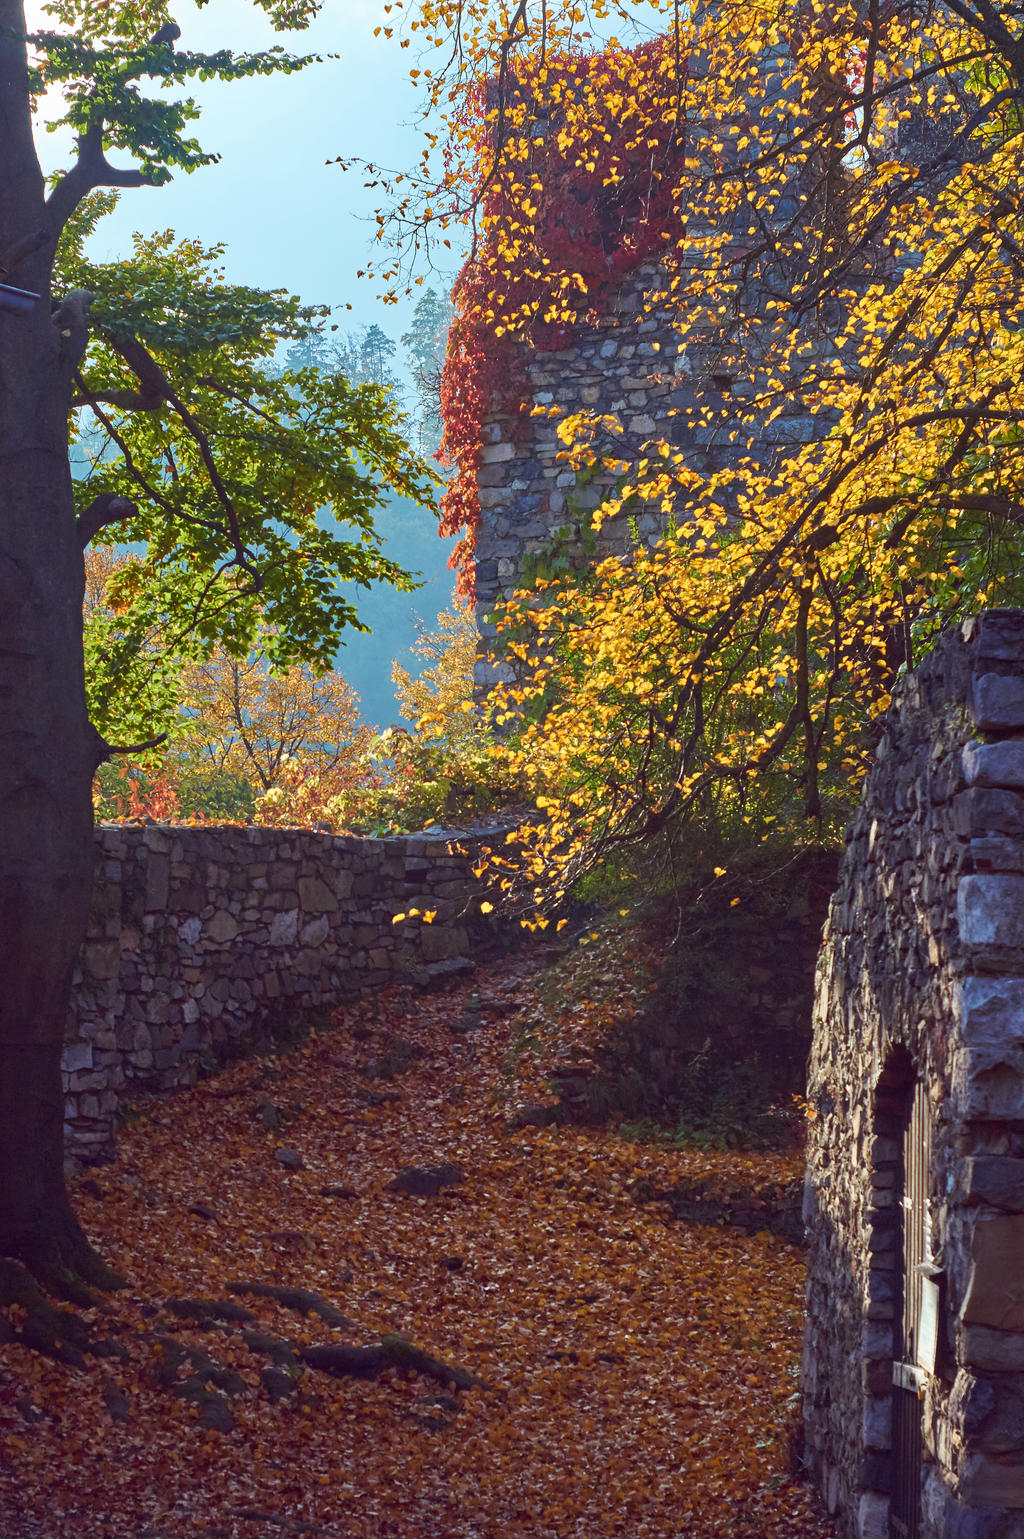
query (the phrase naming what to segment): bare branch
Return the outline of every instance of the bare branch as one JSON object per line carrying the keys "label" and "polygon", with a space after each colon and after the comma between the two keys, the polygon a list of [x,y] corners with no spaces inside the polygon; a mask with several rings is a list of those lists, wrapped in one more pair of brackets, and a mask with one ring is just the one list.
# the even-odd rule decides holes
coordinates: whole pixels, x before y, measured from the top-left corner
{"label": "bare branch", "polygon": [[226,516],[231,542],[234,548],[236,564],[248,573],[256,593],[262,588],[262,576],[253,565],[242,538],[236,510],[218,470],[208,436],[200,424],[174,390],[169,380],[150,353],[136,338],[125,339],[111,338],[112,344],[137,375],[144,390],[160,390],[164,398],[174,409],[197,444],[213,488]]}
{"label": "bare branch", "polygon": [[105,762],[116,756],[133,756],[152,749],[159,746],[167,740],[169,735],[166,731],[148,740],[139,743],[128,745],[112,745],[101,739],[100,747],[101,757],[100,762]]}
{"label": "bare branch", "polygon": [[90,394],[74,395],[70,404],[72,409],[90,406],[97,402],[127,411],[154,411],[161,405],[162,401],[148,396],[138,391],[99,390]]}

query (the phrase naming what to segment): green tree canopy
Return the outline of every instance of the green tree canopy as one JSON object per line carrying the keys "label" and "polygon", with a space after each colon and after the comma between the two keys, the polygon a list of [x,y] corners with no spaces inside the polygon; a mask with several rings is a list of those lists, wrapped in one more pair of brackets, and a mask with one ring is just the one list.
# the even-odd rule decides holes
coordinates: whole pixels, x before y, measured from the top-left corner
{"label": "green tree canopy", "polygon": [[72,419],[89,421],[87,470],[74,488],[83,538],[145,545],[141,561],[122,568],[111,583],[107,606],[90,617],[86,641],[91,714],[100,731],[139,739],[165,727],[173,711],[178,658],[207,656],[216,641],[240,658],[249,650],[260,616],[272,627],[269,660],[278,668],[300,661],[328,667],[345,628],[365,628],[344,584],[386,581],[403,590],[417,586],[410,575],[383,555],[372,516],[388,489],[425,502],[432,480],[402,439],[402,422],[387,393],[373,383],[351,385],[344,374],[313,367],[277,369],[274,353],[282,340],[299,349],[315,336],[323,308],[303,306],[290,295],[227,284],[218,265],[224,249],[176,239],[172,232],[136,239],[132,256],[117,264],[92,264],[82,255],[83,240],[112,198],[100,194],[70,228],[57,267],[63,285],[91,293],[89,345],[75,378]]}

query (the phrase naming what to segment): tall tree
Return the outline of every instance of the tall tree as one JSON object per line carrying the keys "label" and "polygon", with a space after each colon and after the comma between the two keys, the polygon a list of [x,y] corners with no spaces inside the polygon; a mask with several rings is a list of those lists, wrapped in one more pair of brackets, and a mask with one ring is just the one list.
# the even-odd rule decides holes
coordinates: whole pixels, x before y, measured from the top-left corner
{"label": "tall tree", "polygon": [[[137,240],[130,258],[108,266],[87,263],[79,249],[93,212],[87,210],[57,253],[62,278],[92,291],[92,334],[71,404],[93,427],[80,441],[75,493],[83,517],[98,495],[138,500],[132,519],[96,531],[98,540],[128,537],[146,543],[145,555],[124,566],[109,584],[107,610],[93,616],[86,630],[87,684],[92,721],[107,735],[129,741],[151,737],[174,720],[178,663],[183,656],[207,653],[215,640],[245,658],[259,617],[271,627],[264,640],[278,667],[297,659],[327,669],[343,631],[364,627],[343,582],[414,587],[408,575],[384,556],[372,518],[387,486],[416,495],[424,480],[405,445],[390,395],[376,383],[351,384],[345,375],[324,366],[316,307],[302,307],[292,296],[223,283],[216,269],[222,252],[164,234]],[[235,511],[260,571],[259,587],[245,594],[210,536],[210,464],[215,465],[220,489]],[[127,314],[153,368],[188,408],[185,414],[154,391],[146,405],[126,362],[119,330]],[[279,338],[290,338],[300,366],[280,371],[273,360]]]}
{"label": "tall tree", "polygon": [[401,341],[406,350],[414,387],[418,398],[417,422],[421,452],[432,453],[439,447],[441,435],[441,379],[454,307],[447,297],[438,295],[434,289],[428,288],[421,295],[415,307],[409,331],[402,335]]}
{"label": "tall tree", "polygon": [[[246,395],[244,376],[209,354],[192,367],[180,333],[179,276],[165,251],[161,286],[167,309],[139,310],[129,285],[102,305],[91,290],[54,283],[60,236],[95,190],[160,185],[177,169],[192,171],[213,160],[186,132],[196,107],[163,88],[144,95],[146,81],[170,88],[196,76],[231,80],[262,73],[294,71],[309,61],[278,50],[252,55],[194,53],[174,46],[178,35],[163,4],[55,2],[51,12],[62,29],[28,36],[22,0],[0,0],[0,450],[0,932],[3,936],[0,1019],[0,1248],[65,1293],[117,1280],[87,1244],[64,1188],[60,1056],[72,971],[84,936],[94,861],[90,787],[96,767],[115,750],[88,719],[83,657],[83,547],[105,529],[145,533],[153,571],[191,573],[194,557],[205,574],[185,600],[200,604],[199,628],[214,636],[223,620],[236,648],[247,646],[261,605],[278,603],[280,631],[298,655],[315,656],[320,645],[295,598],[307,583],[315,600],[329,599],[353,545],[317,546],[307,530],[314,511],[256,497],[260,451],[251,427],[262,415],[265,437],[278,433],[280,401]],[[140,468],[122,446],[118,479],[98,467],[89,503],[76,510],[68,457],[69,416],[84,404],[113,423],[112,412],[137,412],[152,425],[152,455]],[[78,147],[71,167],[47,187],[33,141],[33,108],[42,90],[61,92]],[[259,0],[278,29],[305,26],[316,9],[313,0]],[[214,297],[204,315],[243,352],[252,332],[229,297],[218,317]],[[397,451],[374,466],[373,481],[390,479],[408,492],[418,485],[415,467]],[[243,443],[207,429],[221,410],[235,412]],[[166,434],[175,466],[155,475]],[[371,540],[367,502],[362,501],[356,519]],[[94,302],[102,355],[91,353]],[[294,310],[281,335],[302,330]]]}
{"label": "tall tree", "polygon": [[356,332],[347,332],[325,348],[323,367],[342,374],[352,384],[372,383],[398,390],[399,382],[392,365],[397,346],[375,322]]}

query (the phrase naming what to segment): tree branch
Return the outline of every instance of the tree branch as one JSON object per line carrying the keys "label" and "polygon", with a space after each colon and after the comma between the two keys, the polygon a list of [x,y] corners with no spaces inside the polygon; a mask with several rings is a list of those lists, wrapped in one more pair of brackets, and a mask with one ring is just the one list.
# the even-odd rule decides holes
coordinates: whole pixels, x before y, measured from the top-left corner
{"label": "tree branch", "polygon": [[159,746],[167,740],[169,735],[166,731],[148,740],[136,744],[126,745],[112,745],[101,739],[101,749],[102,757],[100,762],[105,762],[115,756],[130,756],[139,754]]}
{"label": "tree branch", "polygon": [[92,191],[100,187],[139,188],[150,184],[149,180],[139,168],[120,169],[110,166],[105,157],[103,145],[104,120],[100,115],[77,140],[78,152],[75,163],[56,185],[46,201],[45,209],[49,219],[51,235],[56,238],[82,200]]}
{"label": "tree branch", "polygon": [[132,500],[116,494],[104,493],[95,498],[91,504],[76,518],[75,525],[83,550],[89,545],[101,528],[138,516],[138,505]]}
{"label": "tree branch", "polygon": [[72,409],[93,405],[97,402],[127,411],[155,411],[162,403],[162,399],[156,399],[139,391],[123,390],[114,390],[106,391],[100,390],[93,392],[74,396],[70,404]]}
{"label": "tree branch", "polygon": [[144,393],[158,394],[171,405],[197,444],[215,494],[225,513],[230,538],[235,554],[235,564],[248,573],[253,583],[253,591],[258,592],[262,586],[262,576],[253,565],[242,538],[236,510],[219,472],[208,437],[201,425],[176,393],[168,377],[143,344],[136,337],[122,338],[112,335],[109,341],[137,376]]}
{"label": "tree branch", "polygon": [[47,230],[39,229],[29,235],[24,236],[0,255],[0,279],[6,280],[14,273],[21,262],[45,245],[49,238]]}
{"label": "tree branch", "polygon": [[71,375],[76,372],[83,358],[88,345],[89,329],[88,312],[95,296],[90,290],[72,290],[55,305],[51,318],[61,340],[61,352]]}

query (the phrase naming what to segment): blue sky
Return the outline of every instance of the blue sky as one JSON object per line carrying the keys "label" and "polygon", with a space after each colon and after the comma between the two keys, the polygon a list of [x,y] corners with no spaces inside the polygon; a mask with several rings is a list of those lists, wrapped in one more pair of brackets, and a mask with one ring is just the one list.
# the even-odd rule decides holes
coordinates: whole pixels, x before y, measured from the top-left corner
{"label": "blue sky", "polygon": [[[203,113],[193,132],[206,149],[222,155],[218,165],[178,176],[166,187],[129,192],[98,233],[93,255],[112,260],[129,248],[131,232],[173,228],[181,235],[225,244],[228,279],[265,287],[285,287],[307,302],[354,306],[334,318],[344,327],[378,322],[396,340],[408,323],[413,302],[387,308],[374,299],[379,285],[355,278],[372,249],[374,193],[363,188],[361,175],[325,163],[339,155],[359,157],[394,168],[412,165],[422,142],[415,126],[419,98],[407,75],[414,53],[373,34],[373,27],[386,20],[383,0],[328,0],[316,21],[304,33],[276,34],[250,0],[215,0],[201,9],[191,0],[171,6],[182,29],[181,46],[210,51],[226,46],[239,53],[283,45],[290,53],[321,53],[325,60],[296,75],[222,83],[193,83],[190,89]],[[41,136],[40,148],[50,167],[68,162],[70,142],[62,135]],[[40,6],[32,5],[29,24],[47,25]]]}

